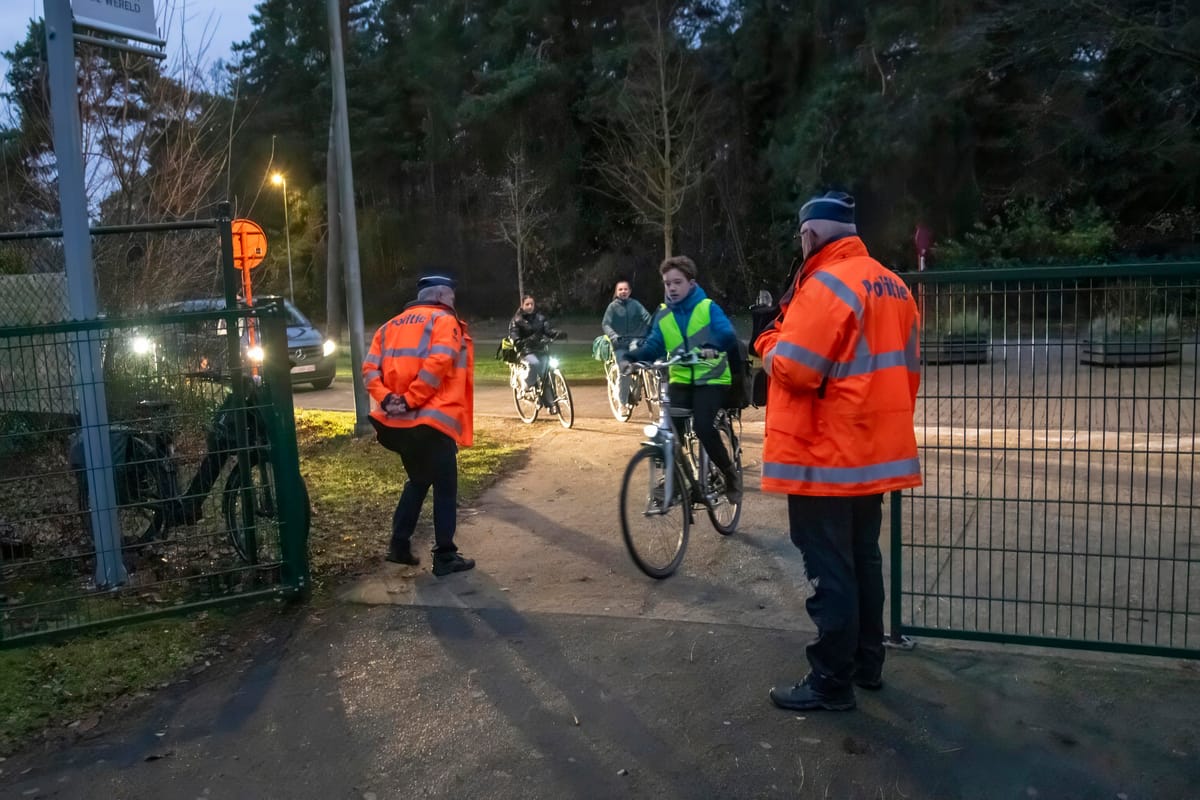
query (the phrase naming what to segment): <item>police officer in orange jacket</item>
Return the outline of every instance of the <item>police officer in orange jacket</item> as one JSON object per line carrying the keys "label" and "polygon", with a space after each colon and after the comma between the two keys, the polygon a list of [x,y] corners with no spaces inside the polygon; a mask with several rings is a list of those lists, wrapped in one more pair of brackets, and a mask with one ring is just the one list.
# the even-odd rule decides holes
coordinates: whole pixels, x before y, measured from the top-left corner
{"label": "police officer in orange jacket", "polygon": [[768,377],[761,489],[787,495],[791,540],[801,551],[814,592],[806,604],[818,634],[806,649],[811,671],[796,685],[772,688],[770,698],[777,706],[792,710],[848,710],[855,707],[854,685],[871,690],[882,688],[884,587],[879,543],[883,493],[921,485],[913,418],[919,380],[918,309],[910,290],[896,275],[872,258],[857,233],[853,197],[832,191],[807,202],[800,211],[798,236],[805,261],[778,320],[754,342]]}
{"label": "police officer in orange jacket", "polygon": [[432,572],[438,577],[473,568],[476,562],[459,554],[455,545],[457,490],[457,447],[473,443],[473,345],[465,325],[454,312],[455,281],[445,274],[428,274],[418,280],[418,297],[377,331],[362,369],[366,388],[379,406],[370,415],[379,443],[400,455],[408,477],[394,513],[392,534],[387,561],[416,566],[420,560],[411,550],[411,540],[426,494],[432,486],[435,541]]}

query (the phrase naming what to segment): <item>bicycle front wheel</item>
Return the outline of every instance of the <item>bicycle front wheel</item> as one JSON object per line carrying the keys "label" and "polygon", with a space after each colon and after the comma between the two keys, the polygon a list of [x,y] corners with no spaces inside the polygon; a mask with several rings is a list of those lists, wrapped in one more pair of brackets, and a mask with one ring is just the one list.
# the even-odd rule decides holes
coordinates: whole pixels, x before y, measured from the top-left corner
{"label": "bicycle front wheel", "polygon": [[682,471],[676,466],[672,498],[665,497],[665,466],[662,453],[658,450],[646,447],[633,456],[625,472],[620,495],[620,519],[623,538],[632,559],[637,567],[652,578],[663,579],[674,573],[682,561],[686,548],[690,524],[690,515],[682,499],[684,487]]}
{"label": "bicycle front wheel", "polygon": [[529,424],[535,421],[539,413],[540,407],[536,394],[530,393],[523,388],[514,387],[513,392],[516,409],[519,417],[524,423]]}
{"label": "bicycle front wheel", "polygon": [[606,377],[608,392],[608,399],[612,413],[618,422],[626,422],[632,414],[632,404],[626,405],[621,403],[620,396],[620,385],[621,377],[620,370],[614,361],[606,365]]}
{"label": "bicycle front wheel", "polygon": [[[240,559],[249,565],[279,561],[278,498],[276,491],[273,465],[262,455],[252,455],[244,470],[236,459],[224,485],[221,504],[229,540]],[[303,501],[308,502],[307,493]]]}
{"label": "bicycle front wheel", "polygon": [[574,419],[573,401],[569,387],[564,377],[560,371],[554,370],[551,377],[554,396],[554,412],[558,417],[562,426],[568,429],[572,427]]}
{"label": "bicycle front wheel", "polygon": [[[736,531],[740,518],[742,503],[731,503],[727,496],[725,475],[709,460],[709,488],[714,494],[712,502],[706,504],[707,512],[714,528],[723,535],[730,535]],[[731,456],[735,471],[741,478],[742,467],[740,443],[729,420],[725,418],[720,420],[716,426],[722,445]]]}
{"label": "bicycle front wheel", "polygon": [[660,386],[660,373],[653,371],[645,371],[642,373],[643,387],[643,395],[651,420],[656,421],[660,418],[660,400],[659,396]]}

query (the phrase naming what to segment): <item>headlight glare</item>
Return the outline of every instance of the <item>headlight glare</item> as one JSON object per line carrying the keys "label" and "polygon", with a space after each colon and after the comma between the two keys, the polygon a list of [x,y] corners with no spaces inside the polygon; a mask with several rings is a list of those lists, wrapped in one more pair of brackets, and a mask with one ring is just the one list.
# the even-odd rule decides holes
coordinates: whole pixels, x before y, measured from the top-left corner
{"label": "headlight glare", "polygon": [[336,343],[331,339],[326,339],[323,345],[323,353],[325,357],[333,355],[336,349]]}

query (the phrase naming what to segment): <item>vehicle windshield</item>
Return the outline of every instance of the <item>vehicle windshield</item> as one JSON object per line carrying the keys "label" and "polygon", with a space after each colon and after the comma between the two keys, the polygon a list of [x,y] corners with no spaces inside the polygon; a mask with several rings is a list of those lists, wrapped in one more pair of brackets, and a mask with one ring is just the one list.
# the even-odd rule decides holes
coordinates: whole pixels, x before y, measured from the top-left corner
{"label": "vehicle windshield", "polygon": [[284,304],[287,314],[287,324],[291,326],[295,326],[312,327],[312,324],[306,316],[288,300],[284,299]]}

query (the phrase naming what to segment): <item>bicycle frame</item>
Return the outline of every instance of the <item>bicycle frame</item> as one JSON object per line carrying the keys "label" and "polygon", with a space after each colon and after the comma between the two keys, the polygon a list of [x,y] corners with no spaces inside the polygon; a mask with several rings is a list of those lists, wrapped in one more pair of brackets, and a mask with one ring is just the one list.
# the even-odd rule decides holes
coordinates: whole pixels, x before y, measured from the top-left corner
{"label": "bicycle frame", "polygon": [[[679,438],[674,429],[671,413],[672,408],[669,396],[669,381],[664,377],[672,366],[698,360],[697,353],[680,353],[648,364],[636,365],[642,372],[651,370],[661,373],[659,381],[659,419],[656,424],[645,426],[644,431],[647,438],[642,444],[661,453],[664,465],[664,503],[658,514],[665,514],[669,507],[670,499],[675,497],[675,481],[677,458],[684,455]],[[698,475],[707,475],[707,453],[700,447],[700,460]],[[685,481],[699,481],[694,475],[685,471]],[[683,458],[687,466],[695,467],[689,454]],[[684,502],[686,513],[691,514],[691,502]]]}

